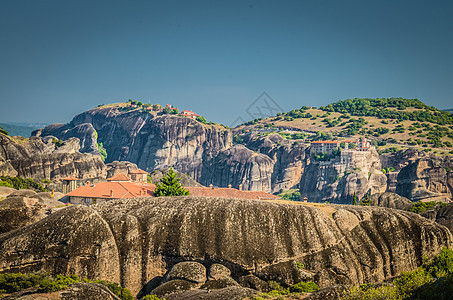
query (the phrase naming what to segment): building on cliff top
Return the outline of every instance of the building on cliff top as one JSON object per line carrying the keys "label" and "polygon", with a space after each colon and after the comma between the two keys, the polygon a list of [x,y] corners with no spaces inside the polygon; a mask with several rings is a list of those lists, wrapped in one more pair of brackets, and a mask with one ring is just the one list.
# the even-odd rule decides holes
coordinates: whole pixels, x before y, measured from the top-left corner
{"label": "building on cliff top", "polygon": [[190,110],[184,110],[178,115],[188,117],[192,119],[196,119],[199,115]]}
{"label": "building on cliff top", "polygon": [[374,149],[374,146],[371,146],[370,141],[365,138],[361,138],[354,141],[350,140],[336,141],[338,140],[332,141],[314,141],[310,143],[311,153],[326,153],[330,154],[334,150],[340,148],[341,143],[345,143],[345,150],[349,150],[349,144],[353,142],[356,146],[355,148],[350,150],[359,151],[366,151]]}

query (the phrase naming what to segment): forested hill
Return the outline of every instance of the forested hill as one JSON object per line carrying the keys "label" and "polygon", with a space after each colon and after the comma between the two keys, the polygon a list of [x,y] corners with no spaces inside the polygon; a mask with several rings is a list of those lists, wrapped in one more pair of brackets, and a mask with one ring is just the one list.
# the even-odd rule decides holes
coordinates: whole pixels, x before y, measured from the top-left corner
{"label": "forested hill", "polygon": [[417,99],[391,98],[379,98],[375,99],[365,98],[355,98],[339,101],[329,105],[320,107],[320,109],[329,112],[333,112],[348,113],[354,116],[374,116],[380,119],[392,119],[407,120],[425,122],[429,122],[441,125],[453,125],[453,114],[447,111],[441,111],[434,107],[426,105]]}
{"label": "forested hill", "polygon": [[[303,106],[285,113],[280,113],[276,116],[265,119],[256,119],[235,128],[236,140],[241,140],[243,133],[253,131],[259,131],[261,135],[277,133],[286,138],[296,139],[319,140],[366,137],[373,140],[376,146],[391,147],[390,144],[397,144],[408,147],[422,147],[428,152],[433,148],[443,148],[447,154],[453,150],[453,114],[445,110],[441,110],[425,104],[417,99],[391,98],[353,98],[339,101],[319,108]],[[293,131],[290,135],[286,130]]]}

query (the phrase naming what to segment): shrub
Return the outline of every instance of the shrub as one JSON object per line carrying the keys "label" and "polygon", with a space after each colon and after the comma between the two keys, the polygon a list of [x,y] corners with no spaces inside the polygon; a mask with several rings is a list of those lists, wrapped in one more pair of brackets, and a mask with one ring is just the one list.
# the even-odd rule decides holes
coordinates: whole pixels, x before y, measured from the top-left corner
{"label": "shrub", "polygon": [[153,294],[154,295],[148,294],[150,295],[147,295],[140,299],[143,300],[165,300],[165,298],[160,299],[159,297]]}
{"label": "shrub", "polygon": [[312,282],[299,282],[290,287],[289,290],[292,293],[303,293],[315,291],[319,289],[319,287],[316,283]]}

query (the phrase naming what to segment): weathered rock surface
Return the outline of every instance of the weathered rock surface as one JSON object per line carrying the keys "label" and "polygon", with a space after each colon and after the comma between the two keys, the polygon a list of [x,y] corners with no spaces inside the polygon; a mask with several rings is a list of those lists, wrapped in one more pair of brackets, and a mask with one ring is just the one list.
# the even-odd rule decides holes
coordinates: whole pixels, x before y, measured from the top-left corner
{"label": "weathered rock surface", "polygon": [[209,270],[209,277],[213,279],[220,279],[228,277],[231,275],[231,271],[225,266],[220,264],[212,264]]}
{"label": "weathered rock surface", "polygon": [[400,170],[397,180],[396,193],[405,197],[413,201],[424,200],[429,199],[429,201],[448,201],[452,199],[453,185],[453,161],[450,156],[445,156],[439,157],[432,155],[433,156],[420,158],[415,160]]}
{"label": "weathered rock surface", "polygon": [[372,195],[371,199],[373,203],[373,205],[377,206],[397,209],[404,210],[409,210],[412,208],[413,204],[410,200],[404,197],[394,193],[388,192],[384,192],[386,193]]}
{"label": "weathered rock surface", "polygon": [[37,199],[24,197],[25,196],[12,196],[14,197],[9,197],[2,201],[0,201],[0,234],[31,224],[40,220],[45,217],[44,210],[45,206],[39,203]]}
{"label": "weathered rock surface", "polygon": [[215,290],[192,290],[180,293],[176,293],[166,296],[166,300],[216,300],[220,299],[237,300],[242,300],[246,298],[251,298],[257,293],[254,290],[242,287],[236,286],[232,286],[226,288]]}
{"label": "weathered rock surface", "polygon": [[328,201],[334,203],[351,204],[354,192],[360,200],[368,191],[372,194],[385,192],[387,185],[387,177],[381,172],[382,167],[380,162],[378,153],[374,150],[369,151],[342,151],[340,156],[328,162],[311,162],[305,169],[300,186],[300,192],[302,197],[307,197],[309,201],[316,202]]}
{"label": "weathered rock surface", "polygon": [[172,280],[179,279],[190,281],[198,284],[206,281],[206,268],[201,264],[197,262],[191,261],[185,261],[187,262],[182,262],[175,265],[170,271],[167,275],[167,279],[168,281]]}
{"label": "weathered rock surface", "polygon": [[4,170],[3,175],[8,176],[18,176],[26,178],[45,179],[57,180],[67,176],[71,176],[81,178],[86,178],[106,176],[105,167],[99,155],[83,154],[79,152],[79,140],[75,138],[70,139],[64,142],[62,146],[58,147],[52,142],[52,138],[42,139],[38,137],[33,137],[29,139],[23,139],[19,140],[0,134],[0,170]]}
{"label": "weathered rock surface", "polygon": [[114,176],[120,173],[126,174],[126,175],[130,173],[130,172],[137,171],[138,169],[137,165],[133,163],[126,161],[113,161],[113,162],[106,164],[107,178],[113,177]]}
{"label": "weathered rock surface", "polygon": [[60,292],[60,296],[62,300],[100,300],[98,299],[107,300],[121,300],[105,286],[100,284],[92,283],[76,283],[71,285],[64,291]]}
{"label": "weathered rock surface", "polygon": [[437,223],[438,223],[445,226],[453,233],[453,204],[450,204],[450,205],[440,208],[436,215],[435,219]]}
{"label": "weathered rock surface", "polygon": [[233,132],[220,126],[206,125],[188,118],[167,115],[159,116],[140,110],[131,110],[117,106],[110,106],[93,109],[78,115],[68,124],[54,124],[34,134],[44,137],[57,137],[63,140],[74,137],[79,138],[82,152],[98,154],[96,143],[102,142],[108,153],[107,162],[120,161],[130,161],[140,168],[150,172],[156,169],[164,169],[172,167],[206,186],[210,184],[226,187],[230,184],[236,187],[242,183],[244,189],[261,190],[264,184],[265,190],[274,192],[294,187],[299,183],[303,170],[304,146],[284,139],[277,135],[262,138],[251,134],[245,144],[251,149],[237,146],[231,149]]}
{"label": "weathered rock surface", "polygon": [[162,284],[153,290],[152,290],[151,294],[157,295],[159,297],[163,297],[167,295],[196,288],[197,284],[196,283],[185,280],[179,279],[175,279],[166,282]]}
{"label": "weathered rock surface", "polygon": [[214,263],[221,261],[231,270],[233,279],[249,274],[262,273],[268,266],[292,260],[303,263],[305,270],[315,275],[315,281],[324,286],[336,283],[352,284],[381,281],[417,267],[422,263],[424,257],[431,257],[440,252],[444,246],[451,245],[452,237],[448,229],[410,212],[374,207],[336,206],[332,209],[344,210],[359,220],[356,226],[350,227],[336,224],[336,214],[330,215],[315,207],[248,200],[213,198],[184,197],[129,199],[95,205],[91,207],[74,206],[63,209],[38,222],[14,231],[0,235],[0,267],[3,272],[13,271],[28,272],[43,270],[53,273],[76,274],[82,277],[102,279],[121,283],[135,294],[149,282],[167,273],[173,266],[182,261],[198,261],[208,268]]}

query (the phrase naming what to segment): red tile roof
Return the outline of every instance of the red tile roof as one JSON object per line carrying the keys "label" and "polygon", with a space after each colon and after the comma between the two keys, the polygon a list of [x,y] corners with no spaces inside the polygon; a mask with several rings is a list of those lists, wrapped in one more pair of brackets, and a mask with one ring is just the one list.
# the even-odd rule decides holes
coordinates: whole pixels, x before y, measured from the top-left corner
{"label": "red tile roof", "polygon": [[139,169],[138,170],[130,172],[128,173],[131,174],[147,174],[149,173],[143,170]]}
{"label": "red tile roof", "polygon": [[234,188],[218,188],[196,187],[185,187],[185,189],[189,191],[191,196],[215,197],[233,198],[248,199],[280,199],[280,197],[261,191],[240,191]]}
{"label": "red tile roof", "polygon": [[129,177],[122,173],[120,173],[116,175],[107,179],[107,181],[131,181],[131,179]]}
{"label": "red tile roof", "polygon": [[72,181],[76,181],[79,179],[69,176],[61,179],[62,180]]}
{"label": "red tile roof", "polygon": [[67,196],[79,197],[88,198],[101,198],[116,199],[131,198],[140,197],[153,196],[153,192],[156,187],[154,184],[143,184],[128,182],[101,182],[91,185],[86,185],[78,188],[67,194]]}

